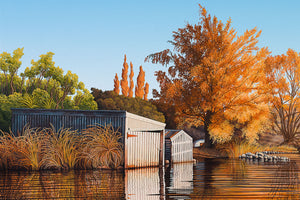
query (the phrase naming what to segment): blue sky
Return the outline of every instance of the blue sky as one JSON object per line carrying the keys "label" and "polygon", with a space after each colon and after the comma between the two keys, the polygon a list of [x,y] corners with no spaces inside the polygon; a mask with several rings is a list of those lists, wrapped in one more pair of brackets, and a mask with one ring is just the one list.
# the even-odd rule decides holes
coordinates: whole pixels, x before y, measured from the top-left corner
{"label": "blue sky", "polygon": [[55,53],[54,60],[66,73],[69,69],[79,76],[80,81],[84,82],[88,90],[92,87],[104,90],[113,90],[113,78],[117,72],[120,78],[124,55],[126,53],[128,61],[132,61],[136,78],[140,64],[146,72],[146,80],[150,85],[150,89],[159,88],[154,75],[155,70],[163,69],[162,66],[144,63],[144,58],[149,54],[172,47],[167,41],[172,39],[172,32],[183,27],[188,22],[195,25],[199,20],[199,3],[207,9],[208,13],[216,16],[224,22],[231,17],[233,27],[240,35],[247,29],[257,28],[262,31],[259,46],[268,46],[273,55],[285,53],[289,47],[299,52],[300,42],[300,11],[299,13],[300,2],[296,0],[253,0],[249,1],[233,0],[160,0],[145,1],[139,0],[105,0],[25,0],[0,0],[0,52],[6,51],[11,53],[15,48],[24,47],[23,65],[20,70],[21,72],[30,65],[32,59],[37,60],[40,55],[51,51]]}

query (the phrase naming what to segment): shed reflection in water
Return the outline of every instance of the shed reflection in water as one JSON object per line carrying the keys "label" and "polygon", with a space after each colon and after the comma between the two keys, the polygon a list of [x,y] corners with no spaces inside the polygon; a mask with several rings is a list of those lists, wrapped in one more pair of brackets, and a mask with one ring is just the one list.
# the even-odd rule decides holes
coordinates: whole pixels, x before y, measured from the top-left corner
{"label": "shed reflection in water", "polygon": [[189,163],[175,164],[166,168],[148,168],[120,171],[93,171],[86,170],[63,172],[16,172],[12,171],[6,172],[0,172],[0,199],[91,199],[200,199],[300,199],[299,174],[300,154],[290,154],[285,156],[291,157],[291,162],[283,163],[268,163],[238,160],[224,159],[208,159],[200,161],[195,165]]}
{"label": "shed reflection in water", "polygon": [[179,164],[174,164],[170,169],[169,167],[170,172],[168,174],[171,176],[166,176],[167,190],[168,195],[170,198],[177,199],[187,198],[193,191],[193,163],[177,163]]}
{"label": "shed reflection in water", "polygon": [[[141,199],[150,200],[159,199],[164,196],[164,194],[162,190],[161,192],[161,187],[160,181],[165,181],[162,179],[160,179],[159,174],[159,170],[161,169],[154,167],[156,168],[148,168],[134,169],[126,170],[125,173],[125,185],[126,199],[130,199],[137,200]],[[165,189],[163,188],[162,188],[163,191]]]}

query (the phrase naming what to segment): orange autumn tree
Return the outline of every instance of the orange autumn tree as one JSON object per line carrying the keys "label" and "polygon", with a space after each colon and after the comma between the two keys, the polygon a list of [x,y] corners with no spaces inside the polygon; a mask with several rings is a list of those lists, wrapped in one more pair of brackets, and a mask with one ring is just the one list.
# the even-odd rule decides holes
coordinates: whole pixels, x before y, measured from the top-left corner
{"label": "orange autumn tree", "polygon": [[134,83],[133,78],[134,74],[133,69],[133,65],[131,61],[130,63],[130,75],[129,73],[130,83],[129,92],[128,96],[130,97],[134,97],[133,96]]}
{"label": "orange autumn tree", "polygon": [[157,71],[156,74],[160,87],[160,92],[154,90],[153,95],[161,102],[175,107],[178,120],[185,123],[196,126],[204,125],[205,137],[205,142],[207,147],[211,147],[213,142],[222,143],[231,140],[234,134],[236,129],[241,130],[243,136],[250,142],[254,142],[258,137],[258,133],[262,131],[268,122],[269,110],[266,101],[265,95],[260,93],[261,81],[265,79],[264,68],[264,61],[269,53],[267,48],[258,48],[257,43],[261,32],[256,29],[248,30],[239,37],[236,32],[231,26],[231,21],[229,20],[224,24],[216,18],[208,14],[205,9],[200,4],[200,22],[194,25],[188,24],[184,27],[173,33],[173,39],[170,43],[174,46],[174,50],[167,49],[157,53],[149,55],[145,60],[154,63],[159,63],[164,66],[168,66],[168,72],[161,71]]}
{"label": "orange autumn tree", "polygon": [[273,130],[277,133],[283,135],[284,143],[288,144],[295,143],[299,142],[300,137],[300,54],[291,49],[289,49],[286,54],[275,56],[270,57],[266,60],[267,70],[267,82],[266,84],[272,92],[272,100],[271,98],[273,119],[274,125]]}
{"label": "orange autumn tree", "polygon": [[129,89],[128,84],[128,63],[126,61],[126,55],[124,55],[124,59],[122,73],[121,85],[122,93],[124,96],[128,96]]}
{"label": "orange autumn tree", "polygon": [[144,90],[145,78],[145,70],[144,72],[142,66],[140,66],[140,68],[138,69],[140,69],[137,79],[137,83],[135,89],[135,97],[143,98],[144,94]]}
{"label": "orange autumn tree", "polygon": [[119,86],[119,81],[117,73],[116,73],[114,81],[114,92],[118,94],[119,94],[120,91]]}
{"label": "orange autumn tree", "polygon": [[148,98],[149,88],[149,84],[147,83],[146,82],[144,89],[144,100],[146,100],[147,102]]}

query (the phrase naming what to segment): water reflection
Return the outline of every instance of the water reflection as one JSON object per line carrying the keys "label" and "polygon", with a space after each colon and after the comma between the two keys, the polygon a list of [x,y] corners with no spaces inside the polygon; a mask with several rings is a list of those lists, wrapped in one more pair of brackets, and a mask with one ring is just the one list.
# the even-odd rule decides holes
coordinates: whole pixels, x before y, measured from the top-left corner
{"label": "water reflection", "polygon": [[180,199],[188,197],[193,191],[193,163],[177,163],[179,164],[174,164],[170,169],[170,177],[167,188],[168,192],[168,196],[174,199]]}
{"label": "water reflection", "polygon": [[0,186],[0,199],[42,199],[49,198],[53,199],[72,198],[95,199],[102,198],[124,199],[124,180],[122,173],[112,172],[90,171],[71,171],[66,173],[56,172],[11,172],[1,173]]}
{"label": "water reflection", "polygon": [[278,168],[275,173],[275,176],[272,183],[272,189],[270,193],[271,198],[272,197],[276,197],[280,196],[285,198],[286,199],[300,199],[299,190],[299,175],[298,177],[299,168],[296,162],[292,161],[287,163],[282,163],[282,164],[278,166]]}
{"label": "water reflection", "polygon": [[300,199],[299,176],[300,155],[286,155],[291,158],[291,162],[283,163],[274,163],[250,162],[241,160],[207,159],[199,162],[195,165],[189,163],[175,164],[167,168],[148,168],[120,171],[88,171],[50,172],[0,172],[0,199],[106,199],[210,199]]}
{"label": "water reflection", "polygon": [[126,170],[125,173],[125,185],[126,199],[138,200],[141,199],[149,200],[160,199],[160,183],[159,172],[159,168],[142,168],[140,169],[136,169]]}

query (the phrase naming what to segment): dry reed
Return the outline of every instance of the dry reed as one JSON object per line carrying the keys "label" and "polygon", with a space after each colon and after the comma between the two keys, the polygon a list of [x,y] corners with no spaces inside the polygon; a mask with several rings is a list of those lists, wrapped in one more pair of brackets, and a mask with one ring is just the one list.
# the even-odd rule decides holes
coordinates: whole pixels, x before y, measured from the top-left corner
{"label": "dry reed", "polygon": [[25,127],[22,135],[16,136],[12,133],[1,132],[0,141],[0,170],[6,170],[10,169],[17,170],[31,170],[54,169],[66,170],[78,168],[86,169],[89,168],[116,168],[123,163],[123,149],[120,142],[121,134],[113,129],[112,126],[104,126],[95,125],[88,128],[81,133],[68,129],[63,128],[57,131],[53,128],[37,129]]}
{"label": "dry reed", "polygon": [[111,125],[106,126],[96,125],[92,125],[81,133],[84,135],[82,144],[84,144],[84,150],[82,156],[84,164],[87,168],[116,168],[123,163],[123,150],[121,142],[120,144],[121,134],[117,131],[115,131]]}

